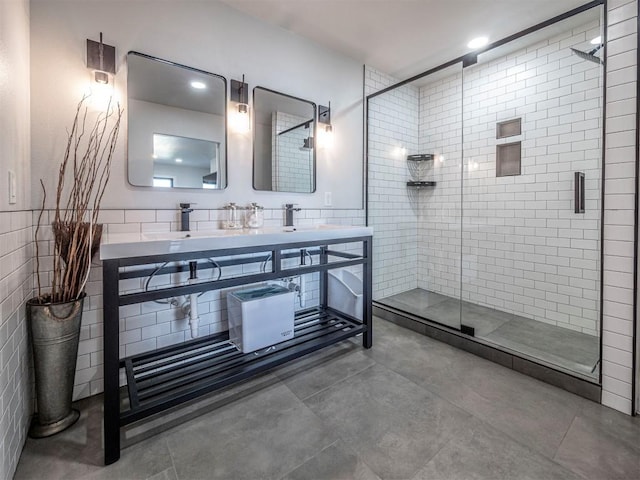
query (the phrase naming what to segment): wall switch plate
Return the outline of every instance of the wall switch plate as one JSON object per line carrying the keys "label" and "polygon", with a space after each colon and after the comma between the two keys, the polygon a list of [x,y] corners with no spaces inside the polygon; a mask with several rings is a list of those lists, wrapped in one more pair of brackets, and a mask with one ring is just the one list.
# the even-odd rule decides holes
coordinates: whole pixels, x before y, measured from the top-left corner
{"label": "wall switch plate", "polygon": [[14,171],[10,170],[8,172],[8,184],[9,200],[9,204],[14,204],[17,202],[16,191],[16,176]]}
{"label": "wall switch plate", "polygon": [[324,206],[331,206],[332,204],[332,192],[325,192],[324,195]]}

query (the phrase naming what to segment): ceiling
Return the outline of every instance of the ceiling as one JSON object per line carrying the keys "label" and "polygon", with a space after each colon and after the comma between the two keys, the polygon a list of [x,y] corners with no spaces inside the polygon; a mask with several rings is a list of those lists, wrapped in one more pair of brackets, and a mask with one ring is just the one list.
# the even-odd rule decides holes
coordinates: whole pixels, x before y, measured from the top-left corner
{"label": "ceiling", "polygon": [[500,39],[584,4],[587,0],[221,0],[233,8],[307,38],[400,79],[404,79],[467,53],[469,50],[466,45],[470,39],[481,35],[488,36],[491,42]]}

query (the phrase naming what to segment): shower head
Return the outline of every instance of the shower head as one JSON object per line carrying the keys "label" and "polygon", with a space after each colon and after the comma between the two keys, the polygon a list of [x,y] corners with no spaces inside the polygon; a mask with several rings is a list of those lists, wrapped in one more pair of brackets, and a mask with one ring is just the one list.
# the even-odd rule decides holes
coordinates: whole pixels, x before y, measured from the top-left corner
{"label": "shower head", "polygon": [[573,48],[570,48],[572,52],[581,58],[598,64],[604,64],[603,60],[594,55],[603,47],[603,43],[595,48],[588,52],[584,52]]}

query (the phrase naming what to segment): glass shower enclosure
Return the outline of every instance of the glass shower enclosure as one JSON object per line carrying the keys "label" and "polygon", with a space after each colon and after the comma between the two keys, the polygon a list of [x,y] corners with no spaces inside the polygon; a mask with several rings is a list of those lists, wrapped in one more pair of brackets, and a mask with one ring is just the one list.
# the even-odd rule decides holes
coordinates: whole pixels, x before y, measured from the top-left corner
{"label": "glass shower enclosure", "polygon": [[598,6],[501,43],[477,55],[470,55],[405,82],[396,82],[378,72],[370,73],[376,84],[389,84],[367,98],[368,224],[374,228],[374,301],[381,307],[402,312],[471,336],[480,341],[593,382],[599,381],[602,188],[603,87],[602,6]]}

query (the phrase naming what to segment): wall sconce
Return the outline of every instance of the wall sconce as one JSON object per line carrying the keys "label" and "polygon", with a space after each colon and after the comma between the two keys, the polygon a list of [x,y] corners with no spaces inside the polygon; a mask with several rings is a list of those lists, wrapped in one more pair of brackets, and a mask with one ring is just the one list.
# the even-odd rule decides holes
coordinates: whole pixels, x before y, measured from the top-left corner
{"label": "wall sconce", "polygon": [[333,145],[333,128],[331,124],[331,108],[330,101],[328,106],[319,105],[318,110],[318,122],[319,126],[318,137],[318,142],[321,147],[328,148]]}
{"label": "wall sconce", "polygon": [[314,147],[314,137],[310,136],[307,136],[303,141],[303,146],[299,148],[302,151],[308,151],[313,149]]}
{"label": "wall sconce", "polygon": [[231,101],[237,103],[237,108],[232,111],[229,120],[231,129],[238,133],[248,133],[251,129],[248,101],[248,85],[244,82],[244,74],[241,81],[231,79],[231,93],[230,97]]}
{"label": "wall sconce", "polygon": [[101,84],[109,84],[109,75],[115,75],[115,48],[116,47],[104,44],[102,40],[103,36],[102,32],[100,32],[100,41],[98,42],[88,39],[87,40],[87,68],[94,70],[94,82]]}

